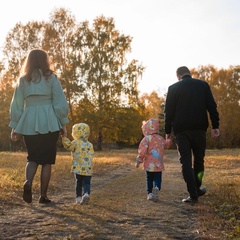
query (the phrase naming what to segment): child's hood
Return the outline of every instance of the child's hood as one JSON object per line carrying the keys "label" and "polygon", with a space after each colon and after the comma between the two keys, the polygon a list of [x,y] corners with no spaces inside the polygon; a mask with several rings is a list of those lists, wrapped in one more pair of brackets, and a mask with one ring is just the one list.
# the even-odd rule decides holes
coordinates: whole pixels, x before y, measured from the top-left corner
{"label": "child's hood", "polygon": [[73,125],[72,130],[72,135],[75,140],[80,139],[88,140],[88,139],[90,132],[90,128],[87,124],[83,123],[80,123]]}
{"label": "child's hood", "polygon": [[158,119],[154,119],[152,118],[147,121],[144,121],[142,127],[142,131],[144,136],[154,134],[159,134],[159,121]]}

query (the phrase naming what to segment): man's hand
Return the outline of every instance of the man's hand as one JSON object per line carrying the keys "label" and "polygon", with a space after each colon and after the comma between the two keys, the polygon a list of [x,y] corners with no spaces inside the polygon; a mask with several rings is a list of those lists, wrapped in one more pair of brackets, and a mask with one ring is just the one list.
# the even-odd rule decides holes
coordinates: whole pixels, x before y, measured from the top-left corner
{"label": "man's hand", "polygon": [[216,138],[219,137],[220,133],[219,129],[212,129],[211,132],[211,136],[212,138]]}
{"label": "man's hand", "polygon": [[171,139],[171,132],[170,134],[166,134],[165,139],[168,140],[166,139]]}

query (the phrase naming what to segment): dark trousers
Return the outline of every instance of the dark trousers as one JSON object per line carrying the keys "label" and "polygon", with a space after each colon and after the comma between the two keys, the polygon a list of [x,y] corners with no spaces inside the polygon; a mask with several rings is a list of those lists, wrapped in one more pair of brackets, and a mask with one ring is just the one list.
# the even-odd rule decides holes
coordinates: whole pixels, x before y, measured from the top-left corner
{"label": "dark trousers", "polygon": [[146,171],[146,177],[147,191],[148,193],[152,193],[153,186],[154,187],[158,187],[159,191],[161,189],[162,177],[162,172],[152,172]]}
{"label": "dark trousers", "polygon": [[[80,197],[86,193],[88,193],[90,196],[91,180],[91,176],[85,176],[77,174],[75,174],[76,182],[76,197]],[[83,193],[82,195],[82,191],[83,189]]]}
{"label": "dark trousers", "polygon": [[[204,160],[206,145],[206,131],[202,130],[190,130],[181,132],[175,134],[177,147],[180,157],[180,162],[182,166],[182,172],[185,183],[186,181],[187,189],[191,198],[198,199],[198,191],[201,185],[204,172]],[[193,155],[193,160],[192,158]]]}

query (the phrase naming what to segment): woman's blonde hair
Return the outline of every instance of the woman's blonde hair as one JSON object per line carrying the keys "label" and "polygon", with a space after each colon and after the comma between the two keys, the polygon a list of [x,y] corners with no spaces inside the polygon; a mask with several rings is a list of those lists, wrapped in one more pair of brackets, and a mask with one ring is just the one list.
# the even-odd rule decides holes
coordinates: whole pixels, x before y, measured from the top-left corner
{"label": "woman's blonde hair", "polygon": [[35,49],[31,51],[30,51],[27,57],[26,58],[21,71],[21,77],[22,77],[26,78],[28,82],[32,81],[33,77],[35,79],[36,77],[40,78],[41,74],[47,78],[49,76],[53,73],[53,71],[50,66],[49,56],[48,56],[47,52],[41,49]]}

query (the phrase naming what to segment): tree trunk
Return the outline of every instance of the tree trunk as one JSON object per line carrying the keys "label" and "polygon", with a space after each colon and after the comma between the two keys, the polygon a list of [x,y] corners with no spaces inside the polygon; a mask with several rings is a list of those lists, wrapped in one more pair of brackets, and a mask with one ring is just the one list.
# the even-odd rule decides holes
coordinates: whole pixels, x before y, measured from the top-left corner
{"label": "tree trunk", "polygon": [[102,134],[100,130],[98,133],[97,145],[97,149],[95,150],[99,151],[102,151]]}

